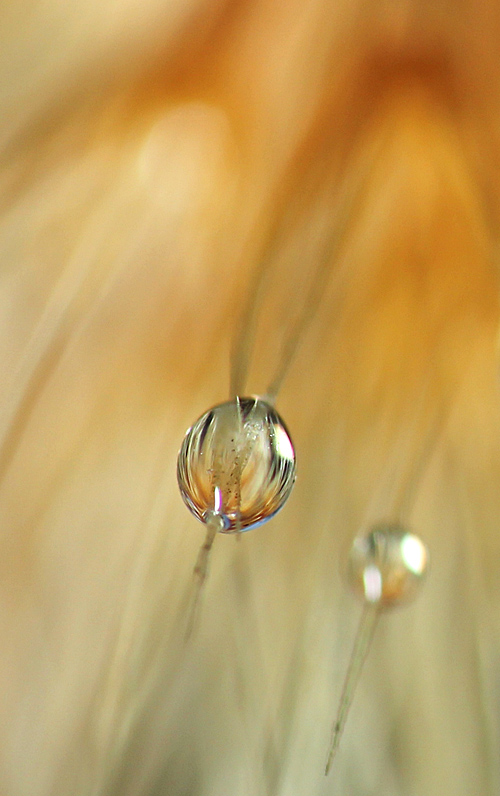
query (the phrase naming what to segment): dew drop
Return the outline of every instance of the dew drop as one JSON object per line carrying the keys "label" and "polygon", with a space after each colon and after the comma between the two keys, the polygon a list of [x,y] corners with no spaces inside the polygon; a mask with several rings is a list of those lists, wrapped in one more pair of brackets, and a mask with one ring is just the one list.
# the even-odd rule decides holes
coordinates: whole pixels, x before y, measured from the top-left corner
{"label": "dew drop", "polygon": [[374,526],[366,536],[357,537],[354,541],[350,552],[348,564],[348,576],[351,585],[356,594],[369,603],[378,603],[381,608],[388,608],[411,600],[419,589],[427,570],[429,557],[427,548],[420,538],[401,525],[385,523]]}
{"label": "dew drop", "polygon": [[245,531],[264,523],[279,511],[289,496],[295,480],[295,452],[289,433],[281,417],[269,403],[261,399],[244,397],[219,404],[203,414],[186,433],[178,458],[177,475],[181,494],[190,511],[204,524],[215,515],[223,519],[219,529],[223,533]]}

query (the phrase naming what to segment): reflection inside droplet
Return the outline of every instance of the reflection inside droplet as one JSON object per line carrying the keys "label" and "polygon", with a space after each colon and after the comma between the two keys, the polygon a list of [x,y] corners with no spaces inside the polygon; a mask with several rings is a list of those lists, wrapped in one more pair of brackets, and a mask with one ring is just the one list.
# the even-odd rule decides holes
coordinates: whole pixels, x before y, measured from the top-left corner
{"label": "reflection inside droplet", "polygon": [[288,433],[283,426],[276,425],[274,430],[276,450],[279,456],[292,462],[295,460],[295,453]]}
{"label": "reflection inside droplet", "polygon": [[378,602],[382,595],[382,579],[380,571],[376,566],[371,565],[366,567],[363,573],[364,590],[365,598],[371,602]]}
{"label": "reflection inside droplet", "polygon": [[407,567],[416,575],[421,576],[425,571],[427,564],[427,550],[418,537],[413,534],[407,533],[401,541],[401,551],[402,557]]}
{"label": "reflection inside droplet", "polygon": [[218,515],[222,513],[222,494],[220,488],[217,486],[215,486],[214,491],[214,513]]}

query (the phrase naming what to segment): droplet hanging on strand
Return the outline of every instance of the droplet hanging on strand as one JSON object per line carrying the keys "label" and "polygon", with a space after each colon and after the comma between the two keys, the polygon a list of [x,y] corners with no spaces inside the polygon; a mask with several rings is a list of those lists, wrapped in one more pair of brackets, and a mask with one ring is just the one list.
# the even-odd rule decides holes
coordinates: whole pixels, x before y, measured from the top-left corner
{"label": "droplet hanging on strand", "polygon": [[356,538],[352,545],[348,562],[348,576],[352,589],[365,602],[345,679],[336,720],[332,729],[330,748],[325,770],[328,774],[340,742],[361,670],[366,659],[381,611],[406,603],[416,595],[428,568],[429,555],[427,548],[420,538],[399,523],[380,523],[373,527],[368,534]]}
{"label": "droplet hanging on strand", "polygon": [[249,530],[266,521],[276,514],[288,498],[295,479],[295,452],[289,433],[282,419],[272,406],[259,398],[237,398],[214,407],[201,416],[187,432],[179,454],[177,472],[180,491],[187,506],[198,519],[205,523],[213,513],[224,519],[220,532],[229,533]]}
{"label": "droplet hanging on strand", "polygon": [[376,604],[383,609],[396,606],[411,600],[417,593],[427,570],[429,555],[426,547],[419,537],[400,524],[390,523],[381,523],[374,527],[367,535],[355,538],[351,548],[348,563],[348,577],[353,591],[367,602]]}
{"label": "droplet hanging on strand", "polygon": [[195,517],[206,525],[205,542],[199,553],[194,572],[197,582],[190,632],[203,585],[207,576],[210,552],[217,533],[229,534],[243,532],[262,524],[274,516],[283,506],[290,494],[295,480],[295,450],[288,431],[281,417],[270,403],[256,397],[237,397],[205,412],[186,433],[178,458],[177,475],[180,491],[184,501]]}

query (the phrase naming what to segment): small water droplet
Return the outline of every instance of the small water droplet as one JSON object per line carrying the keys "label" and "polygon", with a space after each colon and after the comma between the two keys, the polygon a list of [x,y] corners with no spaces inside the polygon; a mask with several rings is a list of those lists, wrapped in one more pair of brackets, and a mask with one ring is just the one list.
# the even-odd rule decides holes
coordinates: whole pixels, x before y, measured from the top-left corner
{"label": "small water droplet", "polygon": [[353,541],[348,564],[348,576],[353,590],[365,601],[379,604],[381,608],[388,608],[406,602],[415,596],[427,571],[429,557],[427,548],[419,537],[400,524],[383,523],[373,527],[367,535],[358,537]]}

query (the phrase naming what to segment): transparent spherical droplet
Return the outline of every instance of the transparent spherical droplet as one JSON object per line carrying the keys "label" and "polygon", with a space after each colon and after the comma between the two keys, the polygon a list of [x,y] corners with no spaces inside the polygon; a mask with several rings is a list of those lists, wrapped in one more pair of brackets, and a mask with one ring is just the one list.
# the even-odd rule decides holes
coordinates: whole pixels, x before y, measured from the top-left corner
{"label": "transparent spherical droplet", "polygon": [[199,520],[205,522],[216,515],[223,518],[224,526],[220,530],[227,533],[247,530],[264,522],[277,513],[289,496],[295,480],[295,451],[287,429],[282,419],[271,405],[261,399],[245,397],[226,402],[214,407],[201,416],[187,432],[179,454],[177,472],[180,491],[187,506]]}
{"label": "transparent spherical droplet", "polygon": [[395,524],[381,524],[376,526],[366,535],[355,539],[350,552],[348,566],[348,574],[353,590],[366,601],[379,604],[383,607],[390,607],[410,600],[416,594],[427,569],[429,556],[427,548],[420,538],[401,525]]}

